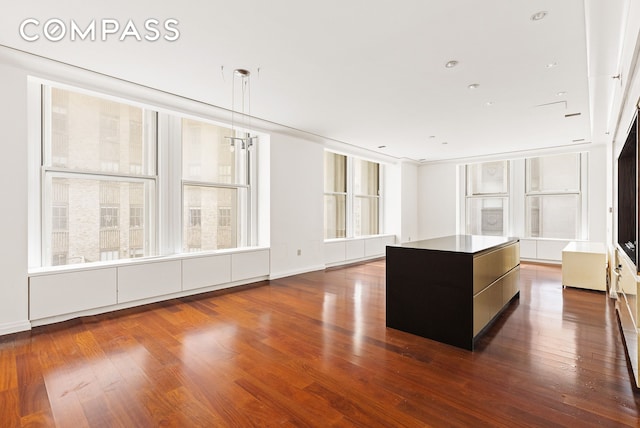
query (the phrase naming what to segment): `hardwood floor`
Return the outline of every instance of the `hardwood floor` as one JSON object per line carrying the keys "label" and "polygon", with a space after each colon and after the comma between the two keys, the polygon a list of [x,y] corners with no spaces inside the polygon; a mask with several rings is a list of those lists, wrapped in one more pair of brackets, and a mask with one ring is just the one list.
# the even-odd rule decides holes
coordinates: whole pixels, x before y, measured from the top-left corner
{"label": "hardwood floor", "polygon": [[365,264],[305,274],[264,283],[254,287],[212,293],[39,328],[26,333],[0,337],[0,427],[29,426],[90,427],[205,426],[362,426],[366,427],[467,426],[513,427],[518,426],[639,426],[640,393],[633,391],[612,302],[604,293],[561,288],[559,267],[521,265],[521,295],[480,341],[474,353],[385,327],[384,259]]}

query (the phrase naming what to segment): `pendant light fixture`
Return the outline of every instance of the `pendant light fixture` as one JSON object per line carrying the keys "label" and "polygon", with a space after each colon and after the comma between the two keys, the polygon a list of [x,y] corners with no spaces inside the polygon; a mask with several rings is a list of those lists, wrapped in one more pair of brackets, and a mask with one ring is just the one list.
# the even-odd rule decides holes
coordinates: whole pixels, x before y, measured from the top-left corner
{"label": "pendant light fixture", "polygon": [[[247,128],[247,123],[250,118],[250,71],[243,69],[237,69],[233,71],[232,92],[232,108],[231,115],[232,135],[224,138],[230,139],[230,148],[232,152],[237,148],[242,150],[250,148],[258,138],[257,136],[251,136]],[[235,117],[236,113],[236,102],[239,102],[241,124],[239,128],[236,129]]]}

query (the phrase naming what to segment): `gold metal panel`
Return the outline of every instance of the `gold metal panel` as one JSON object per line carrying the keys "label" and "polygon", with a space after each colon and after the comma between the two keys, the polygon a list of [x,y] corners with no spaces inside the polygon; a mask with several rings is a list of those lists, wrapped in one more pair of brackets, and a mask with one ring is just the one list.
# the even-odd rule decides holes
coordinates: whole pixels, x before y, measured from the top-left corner
{"label": "gold metal panel", "polygon": [[473,291],[474,295],[481,291],[503,275],[519,264],[519,242],[474,257],[473,262]]}
{"label": "gold metal panel", "polygon": [[477,335],[493,318],[516,293],[519,288],[519,266],[474,296],[473,304],[474,316],[473,336]]}
{"label": "gold metal panel", "polygon": [[520,272],[520,268],[516,267],[513,271],[500,280],[503,284],[503,304],[507,304],[519,290]]}

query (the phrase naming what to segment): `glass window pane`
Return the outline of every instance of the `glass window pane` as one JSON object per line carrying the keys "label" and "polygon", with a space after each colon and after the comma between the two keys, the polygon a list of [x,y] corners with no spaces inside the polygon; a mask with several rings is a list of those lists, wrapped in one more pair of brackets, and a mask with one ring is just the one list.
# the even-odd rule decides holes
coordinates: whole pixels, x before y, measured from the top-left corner
{"label": "glass window pane", "polygon": [[532,158],[526,159],[527,179],[527,192],[579,191],[580,187],[580,153],[566,154]]}
{"label": "glass window pane", "polygon": [[341,155],[325,151],[324,157],[325,177],[325,181],[324,188],[326,193],[344,193],[347,191],[346,186],[346,174],[347,160],[346,156]]}
{"label": "glass window pane", "polygon": [[109,100],[57,88],[51,88],[50,128],[49,141],[46,162],[47,166],[61,167],[78,170],[127,174],[155,174],[155,162],[148,161],[153,146],[149,141],[155,139],[152,115],[141,108]]}
{"label": "glass window pane", "polygon": [[474,235],[488,235],[505,236],[507,228],[507,198],[469,198],[467,201],[467,223],[466,227],[467,233]]}
{"label": "glass window pane", "polygon": [[378,163],[366,161],[358,159],[354,159],[353,166],[354,164],[354,193],[358,195],[379,196],[379,165]]}
{"label": "glass window pane", "polygon": [[354,201],[354,236],[360,236],[379,234],[379,198],[363,197],[356,197]]}
{"label": "glass window pane", "polygon": [[324,218],[324,238],[327,239],[342,238],[346,237],[346,195],[325,195],[324,198],[325,213]]}
{"label": "glass window pane", "polygon": [[527,230],[527,236],[532,237],[568,239],[576,239],[578,235],[579,213],[579,195],[550,195],[528,196],[526,200]]}
{"label": "glass window pane", "polygon": [[244,189],[197,186],[186,185],[184,189],[183,220],[183,248],[185,252],[204,251],[228,248],[236,248],[238,244],[238,196]]}
{"label": "glass window pane", "polygon": [[199,121],[187,119],[182,119],[182,136],[183,178],[189,180],[204,181],[214,183],[238,184],[238,175],[236,169],[236,153],[241,152],[232,147],[230,138],[224,138],[232,135],[232,129]]}
{"label": "glass window pane", "polygon": [[508,161],[497,161],[495,162],[487,162],[476,164],[471,164],[466,166],[467,171],[467,195],[491,194],[508,193]]}
{"label": "glass window pane", "polygon": [[53,177],[46,182],[45,228],[48,232],[48,245],[45,252],[48,256],[44,264],[59,265],[122,259],[151,255],[147,237],[150,233],[146,212],[153,185],[153,181],[145,182],[114,181],[95,179]]}

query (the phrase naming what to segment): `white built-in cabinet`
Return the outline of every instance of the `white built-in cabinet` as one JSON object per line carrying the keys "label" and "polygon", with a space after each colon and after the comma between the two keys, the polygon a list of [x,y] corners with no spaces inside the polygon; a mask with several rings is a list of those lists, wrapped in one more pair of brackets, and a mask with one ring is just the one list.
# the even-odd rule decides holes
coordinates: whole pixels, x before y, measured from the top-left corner
{"label": "white built-in cabinet", "polygon": [[268,278],[270,267],[270,249],[260,248],[219,254],[199,255],[176,258],[127,262],[111,266],[78,267],[73,270],[55,270],[32,273],[29,278],[29,317],[34,326],[90,314],[100,313],[166,299],[240,285]]}
{"label": "white built-in cabinet", "polygon": [[634,383],[637,388],[640,388],[640,364],[639,360],[640,350],[640,305],[637,298],[640,291],[640,279],[635,265],[624,252],[617,248],[615,250],[615,256],[617,278],[614,284],[617,295],[616,306],[616,310],[619,320],[619,324],[627,354],[627,360],[630,364]]}
{"label": "white built-in cabinet", "polygon": [[386,246],[395,244],[395,235],[377,235],[375,236],[346,239],[341,239],[325,241],[324,248],[325,263],[328,267],[357,262],[379,257],[385,256]]}

